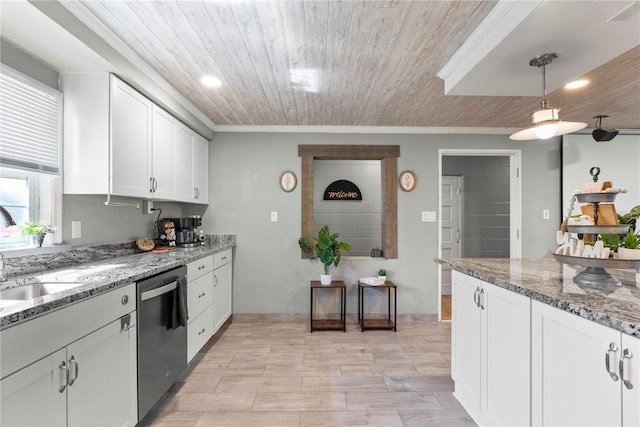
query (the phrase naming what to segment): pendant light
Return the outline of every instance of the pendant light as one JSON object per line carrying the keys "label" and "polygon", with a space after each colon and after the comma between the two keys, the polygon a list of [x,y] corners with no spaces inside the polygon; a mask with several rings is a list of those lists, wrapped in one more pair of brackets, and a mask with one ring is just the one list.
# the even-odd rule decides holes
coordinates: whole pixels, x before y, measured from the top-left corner
{"label": "pendant light", "polygon": [[551,106],[546,96],[546,65],[550,64],[558,56],[554,53],[548,53],[538,56],[530,60],[529,65],[540,68],[542,73],[543,92],[543,96],[540,109],[531,113],[532,125],[528,128],[510,135],[510,140],[523,140],[548,139],[552,137],[566,134],[577,131],[586,127],[588,123],[578,122],[571,122],[561,121],[558,114],[561,109]]}

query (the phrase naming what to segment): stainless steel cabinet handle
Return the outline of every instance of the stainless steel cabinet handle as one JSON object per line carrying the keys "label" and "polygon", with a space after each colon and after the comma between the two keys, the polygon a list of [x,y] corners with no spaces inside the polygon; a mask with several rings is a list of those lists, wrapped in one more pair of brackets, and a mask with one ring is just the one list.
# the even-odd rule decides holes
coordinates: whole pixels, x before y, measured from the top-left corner
{"label": "stainless steel cabinet handle", "polygon": [[214,275],[215,280],[214,287],[216,287],[218,283],[218,279],[217,275]]}
{"label": "stainless steel cabinet handle", "polygon": [[207,293],[203,292],[197,296],[199,297],[197,298],[200,298],[204,296],[205,296],[205,294]]}
{"label": "stainless steel cabinet handle", "polygon": [[627,348],[625,348],[622,353],[622,356],[619,362],[619,368],[620,378],[625,387],[629,390],[633,389],[633,385],[630,380],[631,379],[625,379],[624,364],[625,359],[629,359],[630,361],[633,356],[632,352]]}
{"label": "stainless steel cabinet handle", "polygon": [[478,286],[474,292],[473,298],[474,302],[478,308],[479,306],[479,295],[480,289]]}
{"label": "stainless steel cabinet handle", "polygon": [[205,265],[201,265],[203,266],[199,266],[198,269],[199,270],[206,268],[205,267]]}
{"label": "stainless steel cabinet handle", "polygon": [[484,289],[481,289],[480,292],[478,299],[479,303],[479,306],[481,310],[485,310],[483,309],[485,308],[483,302]]}
{"label": "stainless steel cabinet handle", "polygon": [[69,360],[69,377],[68,386],[72,386],[75,381],[78,377],[79,373],[79,366],[73,354]]}
{"label": "stainless steel cabinet handle", "polygon": [[154,178],[152,177],[150,177],[149,180],[149,192],[152,193],[153,193],[154,189],[153,188],[153,182]]}
{"label": "stainless steel cabinet handle", "polygon": [[201,331],[198,332],[198,335],[200,335],[205,332],[205,328],[203,327]]}
{"label": "stainless steel cabinet handle", "polygon": [[605,360],[605,365],[606,369],[610,376],[613,381],[618,381],[619,378],[615,371],[612,371],[610,367],[611,363],[611,355],[612,353],[616,353],[618,351],[618,347],[614,342],[610,343],[609,349],[606,353]]}
{"label": "stainless steel cabinet handle", "polygon": [[69,378],[69,371],[68,369],[65,361],[61,361],[59,365],[59,366],[61,377],[60,381],[61,385],[59,388],[59,392],[62,393],[64,392],[68,384]]}

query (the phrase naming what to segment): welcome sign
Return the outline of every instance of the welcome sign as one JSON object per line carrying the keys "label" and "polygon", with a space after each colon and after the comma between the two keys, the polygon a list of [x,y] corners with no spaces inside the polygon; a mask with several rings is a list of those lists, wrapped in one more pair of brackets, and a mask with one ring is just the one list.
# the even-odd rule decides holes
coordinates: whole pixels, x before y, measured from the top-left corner
{"label": "welcome sign", "polygon": [[324,192],[323,200],[351,200],[362,201],[362,194],[358,186],[352,182],[347,180],[337,180],[328,185]]}

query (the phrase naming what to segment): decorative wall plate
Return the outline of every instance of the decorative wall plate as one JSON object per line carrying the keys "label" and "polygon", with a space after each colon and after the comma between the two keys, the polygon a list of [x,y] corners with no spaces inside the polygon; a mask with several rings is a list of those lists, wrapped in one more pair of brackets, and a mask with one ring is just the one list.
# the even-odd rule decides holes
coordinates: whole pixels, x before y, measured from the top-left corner
{"label": "decorative wall plate", "polygon": [[297,184],[297,178],[294,172],[289,170],[284,170],[280,175],[279,180],[281,188],[286,192],[291,192],[296,188]]}
{"label": "decorative wall plate", "polygon": [[415,188],[417,181],[416,175],[411,171],[405,171],[400,174],[399,180],[399,184],[402,189],[407,192],[411,191]]}

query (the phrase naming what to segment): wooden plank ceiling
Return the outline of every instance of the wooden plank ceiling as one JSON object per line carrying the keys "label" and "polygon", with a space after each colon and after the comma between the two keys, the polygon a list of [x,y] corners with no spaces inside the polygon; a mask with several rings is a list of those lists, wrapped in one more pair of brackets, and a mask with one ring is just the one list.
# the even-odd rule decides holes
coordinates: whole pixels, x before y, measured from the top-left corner
{"label": "wooden plank ceiling", "polygon": [[[82,3],[151,66],[218,125],[294,125],[462,127],[521,128],[529,125],[529,113],[539,107],[540,97],[494,97],[444,96],[443,83],[436,75],[494,6],[494,1],[120,1],[90,0]],[[588,74],[593,83],[586,89],[571,93],[561,89],[549,95],[551,103],[562,108],[561,119],[593,123],[592,117],[598,114],[609,114],[604,126],[626,129],[640,129],[640,51],[639,47]],[[216,89],[203,87],[199,80],[205,74],[217,75],[224,84]],[[546,73],[554,72],[551,64]]]}

